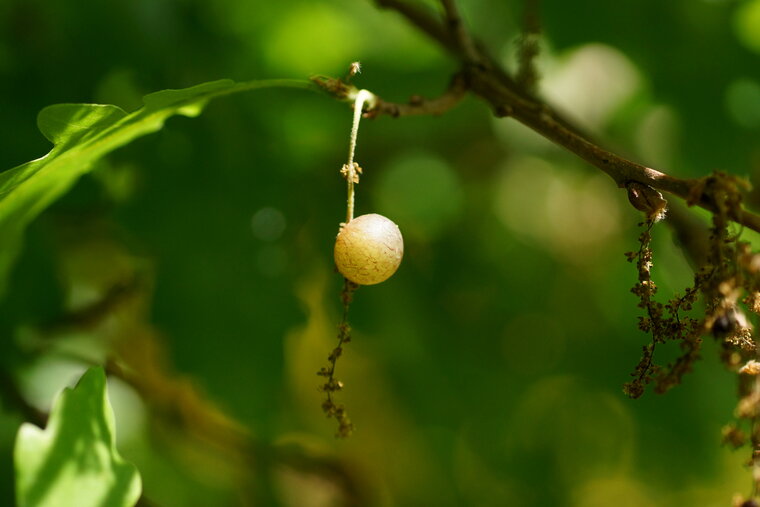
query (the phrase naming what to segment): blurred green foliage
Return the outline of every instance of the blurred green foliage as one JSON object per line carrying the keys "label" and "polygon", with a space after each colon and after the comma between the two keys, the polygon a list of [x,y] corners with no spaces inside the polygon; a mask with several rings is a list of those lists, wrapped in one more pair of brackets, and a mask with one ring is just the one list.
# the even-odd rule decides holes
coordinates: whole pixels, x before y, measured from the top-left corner
{"label": "blurred green foliage", "polygon": [[[350,112],[345,105],[319,95],[272,89],[215,100],[198,119],[171,118],[160,131],[113,152],[31,224],[0,308],[0,357],[9,381],[32,407],[48,411],[55,393],[79,377],[89,363],[115,358],[127,369],[108,378],[120,453],[140,469],[145,497],[156,505],[334,505],[339,498],[364,505],[726,505],[734,492],[747,492],[751,478],[741,466],[746,456],[720,447],[720,430],[735,406],[733,376],[721,370],[710,342],[696,371],[668,395],[627,400],[620,388],[649,338],[636,330],[635,270],[621,254],[636,247],[638,214],[603,175],[509,120],[495,120],[482,104],[469,99],[442,117],[381,118],[362,123],[356,159],[366,171],[357,190],[357,214],[376,212],[395,220],[406,235],[405,261],[391,281],[359,290],[350,313],[355,335],[337,369],[347,388],[341,395],[358,430],[349,441],[336,441],[319,407],[318,371],[335,342],[341,280],[332,268],[332,243],[345,210],[345,185],[338,173],[347,151]],[[344,74],[350,61],[361,60],[365,70],[355,82],[388,99],[402,101],[412,94],[433,96],[444,89],[454,66],[441,51],[392,13],[377,11],[370,1],[114,0],[3,0],[0,11],[0,169],[15,167],[49,152],[50,144],[37,130],[35,116],[45,105],[74,102],[112,104],[133,112],[147,93],[227,78],[240,81]],[[717,168],[753,178],[760,165],[758,142],[758,1],[693,0],[621,2],[547,0],[541,4],[544,36],[539,64],[541,91],[616,151],[680,177],[701,176]],[[469,26],[512,69],[522,3],[503,0],[461,1]],[[665,296],[691,283],[691,271],[665,226],[655,230],[655,276]],[[23,417],[5,396],[0,421],[0,505],[13,503],[12,445]]]}

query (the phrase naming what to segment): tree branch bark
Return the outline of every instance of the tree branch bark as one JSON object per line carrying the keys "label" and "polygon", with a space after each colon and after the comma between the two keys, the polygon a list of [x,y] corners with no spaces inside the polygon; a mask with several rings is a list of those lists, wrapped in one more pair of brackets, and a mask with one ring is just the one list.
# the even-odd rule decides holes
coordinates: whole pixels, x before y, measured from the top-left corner
{"label": "tree branch bark", "polygon": [[[470,46],[477,54],[473,56],[463,47],[471,38],[465,31],[463,36],[459,31],[465,30],[460,21],[451,23],[452,18],[459,19],[452,0],[442,0],[449,19],[448,27],[423,8],[401,0],[374,0],[378,6],[396,11],[443,47],[463,65],[462,75],[471,92],[489,104],[497,117],[511,117],[560,146],[575,154],[611,177],[619,187],[624,188],[628,182],[635,181],[686,200],[688,204],[697,205],[714,213],[718,209],[710,196],[701,191],[702,180],[677,178],[655,169],[633,162],[599,146],[580,130],[545,103],[519,87],[511,76],[500,67],[480,45],[474,43]],[[737,209],[729,216],[733,221],[760,233],[760,216],[744,209]],[[407,114],[424,114],[420,108],[406,109],[400,105],[396,108],[381,100],[385,107],[376,113],[402,117]],[[436,113],[441,112],[433,108],[431,112]]]}

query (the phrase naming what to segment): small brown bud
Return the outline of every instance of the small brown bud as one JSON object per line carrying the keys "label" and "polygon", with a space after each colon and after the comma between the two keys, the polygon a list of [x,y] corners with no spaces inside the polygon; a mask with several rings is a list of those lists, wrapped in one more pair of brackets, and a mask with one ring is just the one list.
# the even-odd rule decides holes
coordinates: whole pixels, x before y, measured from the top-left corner
{"label": "small brown bud", "polygon": [[643,212],[647,215],[647,219],[653,222],[656,222],[664,218],[667,208],[667,202],[660,192],[649,186],[635,181],[630,181],[626,185],[629,201],[636,209]]}

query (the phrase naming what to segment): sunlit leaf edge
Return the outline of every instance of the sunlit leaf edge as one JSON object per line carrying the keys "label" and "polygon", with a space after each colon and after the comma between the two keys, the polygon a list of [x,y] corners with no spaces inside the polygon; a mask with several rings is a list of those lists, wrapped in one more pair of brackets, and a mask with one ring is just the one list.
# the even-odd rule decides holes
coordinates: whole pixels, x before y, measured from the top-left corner
{"label": "sunlit leaf edge", "polygon": [[[54,403],[46,428],[42,429],[30,423],[25,423],[19,428],[14,450],[17,506],[33,506],[76,505],[83,507],[90,505],[108,505],[114,507],[127,507],[135,505],[141,494],[142,482],[137,468],[122,458],[116,449],[114,415],[107,396],[106,377],[102,367],[92,367],[84,373],[74,388],[65,388]],[[72,466],[77,472],[67,478],[66,474]],[[82,472],[90,466],[89,474]]]}
{"label": "sunlit leaf edge", "polygon": [[230,80],[213,81],[182,89],[170,89],[151,93],[143,98],[144,107],[128,114],[116,106],[93,104],[59,104],[45,107],[38,116],[38,125],[44,136],[55,143],[53,149],[44,156],[0,173],[0,300],[7,290],[7,277],[20,251],[24,229],[31,221],[69,189],[79,177],[92,169],[98,159],[142,136],[160,130],[168,118],[175,115],[198,116],[210,100],[231,94],[266,88],[291,88],[319,91],[309,80],[274,79],[237,82]]}

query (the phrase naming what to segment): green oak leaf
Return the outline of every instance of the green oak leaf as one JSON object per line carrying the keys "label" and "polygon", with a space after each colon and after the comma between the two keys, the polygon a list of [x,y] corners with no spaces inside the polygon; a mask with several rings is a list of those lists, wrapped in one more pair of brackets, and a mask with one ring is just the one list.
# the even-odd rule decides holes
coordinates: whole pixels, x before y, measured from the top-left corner
{"label": "green oak leaf", "polygon": [[19,506],[49,507],[134,506],[141,494],[141,480],[136,467],[122,459],[115,447],[114,415],[107,398],[105,373],[101,367],[88,369],[74,389],[66,388],[55,403],[45,431],[30,423],[24,423],[19,430],[14,451],[17,502]]}
{"label": "green oak leaf", "polygon": [[113,105],[75,104],[59,104],[46,107],[38,114],[38,128],[55,145],[47,155],[0,173],[0,299],[5,294],[7,276],[20,251],[25,227],[39,214],[72,187],[79,177],[94,168],[97,160],[112,151],[142,136],[160,130],[168,118],[175,115],[194,117],[200,114],[210,99],[250,90],[278,87],[318,90],[316,86],[305,80],[263,80],[237,83],[231,80],[218,80],[183,89],[158,91],[143,97],[144,106],[130,114]]}

